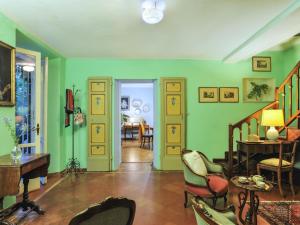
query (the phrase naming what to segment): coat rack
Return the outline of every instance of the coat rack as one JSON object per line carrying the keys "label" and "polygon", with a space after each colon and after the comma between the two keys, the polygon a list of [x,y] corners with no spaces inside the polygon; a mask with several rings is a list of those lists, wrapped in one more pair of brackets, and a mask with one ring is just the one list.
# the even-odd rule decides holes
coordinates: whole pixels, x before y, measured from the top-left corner
{"label": "coat rack", "polygon": [[74,173],[77,176],[79,172],[81,172],[80,164],[79,160],[75,157],[74,147],[75,149],[74,142],[74,137],[75,133],[74,120],[75,114],[79,112],[80,108],[75,106],[75,97],[79,90],[80,89],[76,89],[75,91],[75,85],[73,84],[72,88],[72,92],[73,96],[71,100],[72,101],[73,111],[71,112],[67,112],[67,105],[65,108],[66,113],[67,113],[73,116],[70,117],[71,121],[72,131],[72,157],[71,157],[66,165],[66,168],[64,174],[70,174]]}

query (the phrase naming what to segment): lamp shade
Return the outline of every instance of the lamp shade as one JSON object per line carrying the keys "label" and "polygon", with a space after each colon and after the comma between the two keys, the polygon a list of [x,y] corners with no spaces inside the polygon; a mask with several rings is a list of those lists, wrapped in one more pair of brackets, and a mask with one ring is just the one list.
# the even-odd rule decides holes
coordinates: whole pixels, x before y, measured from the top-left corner
{"label": "lamp shade", "polygon": [[269,110],[263,110],[262,115],[261,125],[264,126],[283,126],[284,124],[283,111],[280,109],[271,109]]}

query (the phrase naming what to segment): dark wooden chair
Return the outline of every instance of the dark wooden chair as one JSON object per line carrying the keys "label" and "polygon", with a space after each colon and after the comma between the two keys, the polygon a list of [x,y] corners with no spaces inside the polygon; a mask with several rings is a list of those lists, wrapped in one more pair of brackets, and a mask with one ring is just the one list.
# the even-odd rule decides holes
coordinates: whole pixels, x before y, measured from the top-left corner
{"label": "dark wooden chair", "polygon": [[140,124],[141,141],[140,148],[145,148],[145,144],[148,143],[149,148],[152,149],[153,149],[153,128],[150,128],[148,125],[146,130],[144,123],[142,121]]}
{"label": "dark wooden chair", "polygon": [[[199,197],[202,199],[212,199],[213,203],[213,208],[217,207],[216,206],[217,198],[224,198],[224,204],[226,204],[227,198],[226,199],[229,184],[227,179],[225,177],[223,171],[223,167],[220,165],[209,161],[207,157],[201,152],[183,149],[181,153],[181,159],[183,163],[183,167],[185,183],[185,188],[184,192],[185,198],[184,207],[187,207],[188,199],[188,193],[195,197]],[[202,159],[205,165],[207,172],[207,174],[203,176],[198,173],[192,168],[194,166],[190,164],[194,162],[188,162],[185,155],[192,152],[197,153]]]}
{"label": "dark wooden chair", "polygon": [[[284,196],[284,194],[282,186],[282,173],[288,173],[289,175],[289,181],[291,190],[293,195],[295,195],[295,193],[293,185],[293,172],[295,160],[295,155],[298,143],[298,141],[296,140],[292,142],[290,141],[281,141],[279,149],[279,157],[277,158],[273,158],[267,159],[260,161],[257,165],[257,172],[260,176],[262,170],[266,170],[274,172],[272,173],[277,173],[278,182],[279,190],[281,195]],[[292,147],[292,151],[285,154],[285,150],[290,148],[291,145]],[[288,156],[289,159],[284,159],[284,156]]]}
{"label": "dark wooden chair", "polygon": [[197,225],[221,225],[219,224],[226,225],[234,225],[238,224],[237,221],[234,211],[235,211],[233,206],[230,206],[223,210],[221,210],[213,209],[204,202],[199,199],[193,198],[192,201],[192,205],[195,215],[197,223]]}
{"label": "dark wooden chair", "polygon": [[134,220],[136,205],[134,201],[126,198],[116,198],[110,197],[100,203],[90,206],[89,208],[83,211],[78,214],[70,221],[69,225],[132,225]]}

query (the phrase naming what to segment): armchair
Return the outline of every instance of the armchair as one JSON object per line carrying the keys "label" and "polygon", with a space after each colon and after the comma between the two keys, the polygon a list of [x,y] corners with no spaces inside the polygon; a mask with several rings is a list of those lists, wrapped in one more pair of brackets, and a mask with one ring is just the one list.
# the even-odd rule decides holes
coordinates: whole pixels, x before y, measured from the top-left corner
{"label": "armchair", "polygon": [[216,204],[218,198],[223,197],[224,199],[224,204],[226,204],[227,200],[226,196],[228,191],[228,180],[224,178],[223,169],[221,165],[212,162],[208,160],[206,156],[201,152],[183,149],[181,153],[181,157],[183,165],[184,176],[185,180],[185,188],[184,192],[185,200],[184,207],[187,207],[188,199],[188,194],[202,198],[207,198],[212,199],[213,203],[213,208],[215,208]]}
{"label": "armchair", "polygon": [[117,198],[109,197],[102,202],[91,206],[87,209],[81,212],[71,219],[69,225],[132,225],[134,219],[136,207],[135,201],[125,198]]}
{"label": "armchair", "polygon": [[192,201],[192,206],[195,214],[196,220],[198,225],[220,225],[218,224],[227,225],[233,225],[237,224],[236,216],[235,216],[234,212],[234,208],[235,207],[231,206],[224,210],[215,210],[211,208],[204,202],[199,199],[193,198]]}

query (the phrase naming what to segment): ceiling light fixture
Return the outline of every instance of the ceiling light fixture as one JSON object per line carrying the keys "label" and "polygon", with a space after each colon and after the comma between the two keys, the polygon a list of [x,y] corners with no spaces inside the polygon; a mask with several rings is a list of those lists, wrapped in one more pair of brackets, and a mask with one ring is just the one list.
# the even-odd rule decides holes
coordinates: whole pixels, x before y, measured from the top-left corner
{"label": "ceiling light fixture", "polygon": [[163,18],[164,16],[163,12],[165,8],[165,2],[162,0],[144,0],[142,4],[142,8],[143,12],[142,13],[142,17],[144,21],[145,22],[149,24],[156,24],[160,22]]}
{"label": "ceiling light fixture", "polygon": [[29,65],[25,65],[24,67],[23,65],[23,70],[27,72],[33,72],[35,70],[34,66]]}

